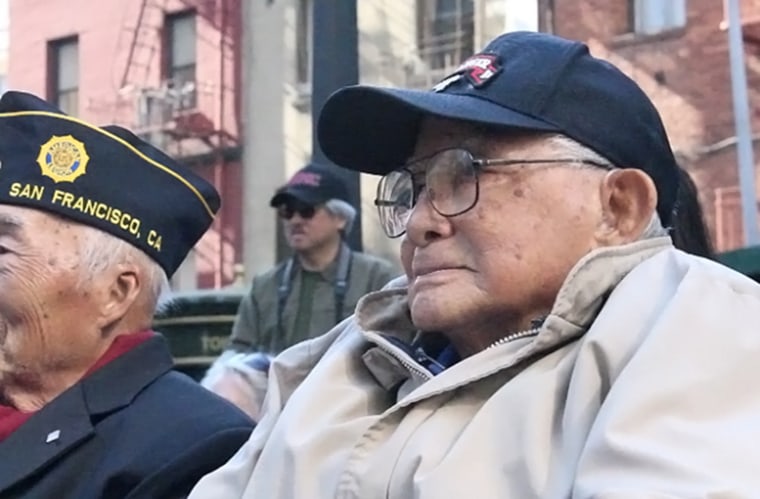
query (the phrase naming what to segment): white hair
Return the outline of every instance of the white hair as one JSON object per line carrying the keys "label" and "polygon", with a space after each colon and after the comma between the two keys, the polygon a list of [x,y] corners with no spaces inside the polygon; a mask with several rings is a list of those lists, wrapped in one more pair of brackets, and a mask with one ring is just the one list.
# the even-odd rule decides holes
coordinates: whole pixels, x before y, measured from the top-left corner
{"label": "white hair", "polygon": [[346,234],[350,233],[354,223],[357,213],[356,209],[352,205],[345,201],[338,199],[330,199],[325,204],[325,208],[332,214],[339,217],[345,221],[345,225],[342,232]]}
{"label": "white hair", "polygon": [[552,134],[547,137],[547,141],[554,147],[558,149],[567,157],[578,161],[577,163],[571,163],[574,167],[588,169],[599,168],[595,166],[579,162],[582,161],[592,161],[610,169],[616,168],[616,165],[606,158],[584,145],[569,137],[559,134]]}
{"label": "white hair", "polygon": [[86,286],[89,281],[102,271],[121,262],[130,261],[135,263],[144,270],[145,286],[149,293],[148,300],[155,310],[161,298],[169,292],[169,283],[167,275],[161,266],[136,247],[123,240],[90,226],[82,226],[82,238],[80,242],[82,269],[81,279],[79,285]]}
{"label": "white hair", "polygon": [[[597,168],[596,166],[579,162],[582,161],[592,161],[610,169],[618,168],[617,166],[609,160],[586,146],[565,135],[557,134],[552,134],[547,139],[550,144],[559,149],[571,159],[578,160],[576,163],[571,163],[572,167],[579,168]],[[669,235],[669,231],[663,227],[662,222],[656,210],[652,216],[647,226],[639,237],[640,240],[655,238]]]}

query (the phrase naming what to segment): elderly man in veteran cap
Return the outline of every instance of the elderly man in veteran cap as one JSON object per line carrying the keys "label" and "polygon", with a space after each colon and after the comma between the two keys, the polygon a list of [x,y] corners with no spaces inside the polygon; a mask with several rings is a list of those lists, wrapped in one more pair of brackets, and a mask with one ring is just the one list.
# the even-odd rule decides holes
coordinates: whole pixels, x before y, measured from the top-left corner
{"label": "elderly man in veteran cap", "polygon": [[248,437],[253,424],[241,411],[172,369],[172,360],[165,341],[150,330],[154,309],[168,278],[211,223],[220,201],[213,187],[121,127],[95,127],[66,115],[28,93],[7,92],[0,103],[0,498],[182,498],[203,474],[223,464]]}
{"label": "elderly man in veteran cap", "polygon": [[657,110],[638,86],[612,65],[590,55],[586,45],[545,34],[518,32],[499,36],[431,91],[355,86],[341,89],[325,103],[317,125],[320,144],[327,156],[343,167],[382,175],[376,202],[388,236],[406,236],[401,255],[410,276],[362,299],[354,317],[323,337],[287,351],[273,361],[264,415],[246,445],[224,467],[202,480],[189,497],[417,499],[756,497],[760,488],[760,397],[753,383],[760,378],[760,285],[714,262],[675,249],[668,234],[679,173]]}

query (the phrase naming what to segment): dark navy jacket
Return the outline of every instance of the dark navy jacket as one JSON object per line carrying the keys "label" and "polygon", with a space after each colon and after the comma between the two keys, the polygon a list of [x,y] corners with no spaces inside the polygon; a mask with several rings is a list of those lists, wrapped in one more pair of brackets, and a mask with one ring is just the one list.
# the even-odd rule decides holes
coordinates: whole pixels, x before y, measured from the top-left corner
{"label": "dark navy jacket", "polygon": [[171,370],[172,360],[164,338],[156,336],[118,357],[54,399],[0,444],[0,498],[59,499],[181,498],[186,496],[192,487],[202,476],[224,464],[249,437],[253,424],[241,411],[197,384],[191,378]]}

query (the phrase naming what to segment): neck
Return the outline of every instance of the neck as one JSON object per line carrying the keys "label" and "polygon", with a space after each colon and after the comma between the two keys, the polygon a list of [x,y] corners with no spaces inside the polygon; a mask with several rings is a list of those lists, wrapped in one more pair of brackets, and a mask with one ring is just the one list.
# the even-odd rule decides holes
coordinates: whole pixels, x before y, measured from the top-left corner
{"label": "neck", "polygon": [[10,406],[22,412],[33,412],[42,408],[80,380],[91,366],[103,352],[99,352],[99,354],[88,361],[54,368],[44,367],[34,370],[0,374],[0,400],[2,404]]}
{"label": "neck", "polygon": [[0,370],[0,404],[10,406],[22,412],[33,412],[42,408],[72,386],[79,382],[107,351],[113,343],[114,339],[121,335],[145,330],[150,327],[141,327],[145,321],[123,321],[110,326],[96,333],[98,341],[83,346],[80,350],[87,350],[87,355],[79,351],[70,355],[60,355],[54,358],[42,358],[33,364],[29,363],[22,370],[15,366],[4,366],[9,370]]}
{"label": "neck", "polygon": [[502,316],[492,321],[481,323],[471,323],[470,327],[459,328],[443,334],[450,340],[458,354],[463,358],[479,353],[496,343],[510,336],[540,327],[548,312],[533,314],[521,320],[516,320],[512,317]]}
{"label": "neck", "polygon": [[322,272],[335,260],[340,250],[342,242],[341,237],[328,242],[323,245],[313,248],[307,251],[301,252],[297,255],[299,263],[304,270],[316,272]]}

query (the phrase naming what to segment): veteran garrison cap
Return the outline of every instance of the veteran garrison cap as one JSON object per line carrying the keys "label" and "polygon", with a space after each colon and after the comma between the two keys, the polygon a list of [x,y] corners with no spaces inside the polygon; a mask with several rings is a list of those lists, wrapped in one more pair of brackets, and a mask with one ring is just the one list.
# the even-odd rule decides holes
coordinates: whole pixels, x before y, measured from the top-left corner
{"label": "veteran garrison cap", "polygon": [[0,99],[0,204],[11,204],[44,210],[102,230],[126,241],[143,251],[154,260],[171,276],[191,249],[210,226],[220,205],[219,195],[213,186],[170,157],[125,129],[117,126],[97,127],[67,115],[43,100],[24,92],[8,91]]}

